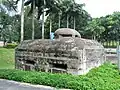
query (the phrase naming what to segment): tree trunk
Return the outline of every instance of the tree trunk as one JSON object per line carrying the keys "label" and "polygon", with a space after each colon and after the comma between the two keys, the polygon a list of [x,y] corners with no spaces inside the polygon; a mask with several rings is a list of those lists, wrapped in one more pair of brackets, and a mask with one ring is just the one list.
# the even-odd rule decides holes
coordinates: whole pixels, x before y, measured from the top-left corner
{"label": "tree trunk", "polygon": [[74,15],[74,31],[76,28],[76,20]]}
{"label": "tree trunk", "polygon": [[21,43],[24,39],[24,0],[22,0],[21,13]]}
{"label": "tree trunk", "polygon": [[94,40],[96,40],[96,36],[94,34],[93,39]]}
{"label": "tree trunk", "polygon": [[6,38],[4,32],[2,32],[2,34],[3,46],[7,45],[6,44]]}
{"label": "tree trunk", "polygon": [[67,28],[69,28],[69,15],[67,15]]}
{"label": "tree trunk", "polygon": [[92,38],[93,41],[94,39],[95,41],[96,37],[93,33]]}
{"label": "tree trunk", "polygon": [[45,0],[44,1],[43,9],[42,20],[42,39],[44,39],[44,10]]}
{"label": "tree trunk", "polygon": [[42,18],[42,39],[44,39],[44,13],[43,11]]}
{"label": "tree trunk", "polygon": [[32,20],[32,40],[34,40],[34,29],[35,25],[34,27],[34,21],[35,9],[35,0],[33,0],[33,7]]}
{"label": "tree trunk", "polygon": [[59,13],[59,29],[60,27],[61,21],[60,20],[61,18]]}
{"label": "tree trunk", "polygon": [[3,46],[7,45],[6,44],[6,40],[3,41]]}
{"label": "tree trunk", "polygon": [[52,21],[50,17],[50,37],[51,37],[52,25]]}

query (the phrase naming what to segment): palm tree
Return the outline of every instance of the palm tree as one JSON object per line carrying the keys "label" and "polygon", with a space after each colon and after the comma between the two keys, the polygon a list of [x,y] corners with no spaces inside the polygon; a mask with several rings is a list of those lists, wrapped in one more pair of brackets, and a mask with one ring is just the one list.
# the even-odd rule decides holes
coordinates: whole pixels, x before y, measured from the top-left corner
{"label": "palm tree", "polygon": [[[61,1],[59,0],[28,0],[25,2],[25,6],[29,5],[30,4],[31,4],[31,8],[29,12],[29,14],[35,13],[34,12],[34,8],[37,7],[38,9],[38,20],[42,14],[42,39],[44,39],[44,21],[45,11],[47,16],[50,12],[50,11],[54,10],[52,9],[57,7],[56,3],[57,5],[57,1]],[[24,14],[22,11],[21,14],[22,14],[21,17],[21,41],[23,41],[23,35],[22,34],[24,34],[23,31],[24,25],[23,27],[24,19],[23,21]],[[34,18],[33,16],[32,23],[32,29],[33,27],[32,34],[32,39],[34,39]],[[24,5],[22,2],[22,6],[21,11],[23,10],[23,5]],[[23,2],[24,1],[24,0],[21,1]],[[18,2],[19,0],[16,1]],[[34,3],[35,1],[35,5]],[[46,12],[45,10],[46,8]]]}
{"label": "palm tree", "polygon": [[34,26],[35,13],[36,4],[36,0],[27,0],[24,4],[25,6],[29,6],[27,5],[31,4],[31,8],[28,14],[28,16],[32,14],[32,40],[34,40],[34,35],[35,31],[34,33],[35,24]]}
{"label": "palm tree", "polygon": [[[22,0],[21,9],[21,37],[20,41],[22,42],[24,39],[24,0]],[[10,10],[9,9],[11,10],[12,9],[16,11],[17,4],[19,0],[14,1],[16,0],[6,0],[5,4],[9,7],[6,9]]]}
{"label": "palm tree", "polygon": [[63,6],[62,9],[63,12],[62,15],[63,13],[62,17],[66,17],[67,23],[67,28],[69,28],[69,19],[70,21],[72,17],[73,19],[73,28],[76,29],[76,18],[78,17],[87,15],[86,11],[81,8],[85,5],[83,4],[78,4],[74,2],[76,1],[72,0],[66,0],[64,1],[63,1],[61,6]]}
{"label": "palm tree", "polygon": [[[57,2],[56,4],[51,7],[47,12],[46,15],[49,14],[50,19],[49,17],[50,21],[49,19],[50,23],[50,34],[51,36],[52,28],[52,20],[54,16],[54,18],[57,17],[59,14],[59,25],[58,25],[60,29],[60,8]],[[52,3],[51,4],[52,6]],[[53,4],[54,4],[54,3],[53,2]]]}
{"label": "palm tree", "polygon": [[75,0],[64,0],[64,2],[63,0],[61,4],[62,8],[61,6],[62,14],[63,19],[65,16],[66,18],[67,23],[66,21],[67,25],[66,27],[69,28],[69,21],[71,8],[71,4],[72,6],[74,2],[73,1]]}
{"label": "palm tree", "polygon": [[58,24],[58,28],[62,27],[61,26],[61,22],[62,10],[61,8],[62,6],[61,7],[63,0],[57,0],[57,5],[58,3],[57,7],[58,6],[57,12],[56,12],[59,17]]}
{"label": "palm tree", "polygon": [[80,16],[81,15],[83,11],[82,8],[83,4],[77,4],[74,2],[71,6],[71,8],[69,12],[70,12],[70,16],[73,17],[73,28],[76,29],[76,18]]}
{"label": "palm tree", "polygon": [[[41,5],[40,8],[42,7],[42,4],[38,4],[41,2],[38,2],[38,0],[27,0],[24,4],[25,6],[29,6],[27,5],[31,4],[31,8],[28,14],[28,16],[32,15],[32,40],[34,40],[35,34],[34,36],[35,30],[34,32],[35,25],[34,24],[35,14],[35,10],[37,6],[39,10],[39,8],[38,5]],[[42,13],[41,11],[41,13],[39,12],[38,16]],[[18,0],[18,1],[19,1],[20,0]],[[22,18],[21,19],[22,21]],[[38,18],[38,19],[39,19],[40,18]]]}
{"label": "palm tree", "polygon": [[[20,41],[22,42],[24,39],[24,0],[21,0],[21,30],[21,36]],[[20,0],[17,0],[15,2],[17,3],[13,4],[13,7],[17,5],[18,3],[18,1],[20,1]],[[8,1],[10,0],[6,0]],[[12,0],[12,1],[13,1],[14,0]]]}
{"label": "palm tree", "polygon": [[[44,39],[44,21],[45,11],[47,16],[50,12],[51,11],[53,10],[53,7],[56,7],[56,0],[35,0],[36,4],[35,2],[35,7],[39,8],[38,9],[38,20],[42,14],[42,39]],[[33,3],[33,0],[29,0],[25,3],[25,7],[26,6]],[[33,8],[31,7],[30,13],[33,12]],[[47,9],[46,11],[44,10]]]}
{"label": "palm tree", "polygon": [[87,12],[81,8],[85,5],[84,4],[80,4],[74,3],[74,5],[72,11],[71,16],[73,16],[74,20],[74,29],[76,29],[76,18],[80,16],[87,16],[85,15],[89,16]]}

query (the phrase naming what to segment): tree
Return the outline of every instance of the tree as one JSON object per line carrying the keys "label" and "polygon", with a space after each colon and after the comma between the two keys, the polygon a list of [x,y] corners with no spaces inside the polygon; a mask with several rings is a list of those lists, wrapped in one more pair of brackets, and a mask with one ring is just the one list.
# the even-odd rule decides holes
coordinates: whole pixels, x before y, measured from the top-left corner
{"label": "tree", "polygon": [[[60,28],[60,14],[61,12],[59,4],[58,3],[60,2],[56,3],[56,5],[53,5],[46,13],[47,16],[48,14],[50,18],[49,19],[50,23],[49,27],[50,25],[50,34],[51,36],[52,27],[52,23],[53,17],[59,16],[59,21],[58,28]],[[52,3],[51,4],[52,6]]]}
{"label": "tree", "polygon": [[6,41],[12,42],[13,38],[11,36],[13,35],[13,37],[15,36],[13,32],[12,27],[13,19],[11,15],[10,17],[10,13],[9,15],[8,11],[14,11],[14,10],[11,5],[8,5],[10,4],[6,1],[2,1],[0,4],[0,18],[1,16],[0,21],[0,27],[1,25],[0,32],[1,40],[5,41],[4,42],[4,46]]}
{"label": "tree", "polygon": [[[24,0],[21,0],[21,31],[21,37],[20,41],[22,42],[24,39]],[[15,1],[15,7],[18,3],[18,1],[20,1],[20,0],[16,0]],[[8,0],[9,4],[11,2]],[[11,6],[14,7],[14,5]],[[12,0],[12,1],[13,1],[14,0]]]}
{"label": "tree", "polygon": [[[24,40],[27,40],[32,38],[32,22],[31,24],[33,16],[31,14],[28,18],[28,14],[30,10],[30,8],[28,5],[26,8],[25,6],[24,13],[24,24],[25,22],[24,31]],[[41,23],[41,21],[38,21],[37,18],[34,18],[34,28],[35,26],[34,30],[35,34],[34,39],[39,39],[43,36],[41,36],[41,32],[40,29],[42,28]]]}
{"label": "tree", "polygon": [[4,45],[5,45],[5,41],[6,42],[18,41],[19,39],[19,34],[17,29],[16,28],[17,23],[20,23],[17,21],[18,17],[14,16],[10,16],[10,15],[2,11],[1,13],[0,11],[0,18],[1,16],[0,23],[0,27],[1,25],[0,32],[0,36],[1,38],[0,39],[4,41]]}
{"label": "tree", "polygon": [[102,33],[102,39],[105,39],[107,41],[112,41],[110,40],[115,41],[113,40],[117,41],[118,41],[120,37],[119,32],[120,34],[120,27],[119,22],[120,24],[120,17],[119,19],[120,15],[120,12],[115,12],[111,15],[107,15],[104,17],[99,18],[101,22],[101,25],[105,28],[105,32]]}
{"label": "tree", "polygon": [[[31,24],[32,20],[32,16],[29,16],[28,18],[29,9],[30,11],[30,6],[26,6],[28,7],[25,7],[24,12],[24,40],[28,40],[32,38],[32,22]],[[20,31],[21,26],[19,25],[21,25],[20,21],[22,20],[20,18],[22,17],[18,14],[14,16],[12,16],[13,20],[12,19],[13,23],[12,28],[15,32],[16,30],[16,36],[17,34],[16,38],[13,38],[18,40],[16,41],[20,41],[21,34],[20,36],[21,30]],[[37,39],[41,38],[41,30],[40,32],[41,27],[40,25],[41,25],[37,19],[35,18],[34,17],[34,21],[35,25],[34,23],[35,27],[34,29],[35,33],[35,37],[33,38]]]}
{"label": "tree", "polygon": [[99,19],[95,18],[97,19],[93,19],[93,20],[89,22],[88,26],[86,26],[86,31],[87,33],[91,33],[92,39],[96,40],[100,38],[100,36],[105,30],[106,29],[102,26],[100,26],[100,24]]}
{"label": "tree", "polygon": [[17,7],[14,0],[1,0],[0,5],[0,9],[7,11],[5,12],[7,13],[11,13],[9,12],[13,11],[11,12],[16,11],[16,7]]}
{"label": "tree", "polygon": [[71,6],[73,4],[72,0],[64,0],[63,2],[62,0],[61,7],[62,13],[62,17],[66,17],[66,20],[67,26],[66,26],[68,29],[69,25],[69,18]]}
{"label": "tree", "polygon": [[76,18],[80,16],[82,13],[82,17],[83,16],[87,15],[87,12],[81,8],[85,5],[83,4],[79,4],[75,3],[71,6],[70,15],[72,18],[73,16],[73,27],[75,30],[76,26]]}
{"label": "tree", "polygon": [[[53,7],[56,7],[56,0],[36,0],[35,7],[39,8],[38,9],[38,20],[42,14],[42,37],[44,40],[44,12],[45,14],[45,11],[47,16],[49,14],[52,9],[53,11]],[[25,4],[26,6],[30,4],[32,5],[33,1],[34,0],[28,0]],[[33,8],[31,8],[30,13],[33,11]],[[46,11],[45,10],[46,8]]]}
{"label": "tree", "polygon": [[[74,3],[72,3],[69,8],[72,8],[68,10],[70,11],[69,14],[69,26],[70,28],[74,28],[73,25],[76,26],[76,30],[80,32],[81,34],[82,30],[83,32],[85,27],[88,23],[87,22],[91,19],[90,15],[84,10],[83,11],[83,7],[82,4],[75,6],[74,5],[77,5]],[[61,28],[65,28],[66,26],[66,15],[65,10],[66,12],[66,6],[64,2],[63,4],[64,1],[58,4],[58,5],[60,8],[61,9],[57,11],[59,12],[55,11],[58,13],[52,13],[52,18],[51,15],[48,16],[46,21],[45,24],[46,31],[45,35],[46,33],[46,38],[50,38],[48,37],[49,33],[49,30],[48,29],[50,25],[50,18],[52,21],[52,30],[53,32],[59,28],[58,25],[59,27],[59,15],[58,15],[61,10],[62,12],[61,17],[60,21],[61,19],[60,26]],[[75,20],[74,21],[76,22],[73,22],[73,18],[75,15],[76,11],[79,12],[76,17],[78,18]],[[74,7],[74,8],[73,10],[73,5]],[[74,11],[74,15],[73,13]]]}

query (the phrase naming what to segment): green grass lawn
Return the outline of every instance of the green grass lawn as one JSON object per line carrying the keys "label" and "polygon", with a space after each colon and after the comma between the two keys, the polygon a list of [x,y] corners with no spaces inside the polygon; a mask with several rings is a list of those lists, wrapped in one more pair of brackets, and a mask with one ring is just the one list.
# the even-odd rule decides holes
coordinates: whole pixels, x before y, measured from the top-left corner
{"label": "green grass lawn", "polygon": [[14,69],[14,49],[12,49],[0,48],[0,69]]}

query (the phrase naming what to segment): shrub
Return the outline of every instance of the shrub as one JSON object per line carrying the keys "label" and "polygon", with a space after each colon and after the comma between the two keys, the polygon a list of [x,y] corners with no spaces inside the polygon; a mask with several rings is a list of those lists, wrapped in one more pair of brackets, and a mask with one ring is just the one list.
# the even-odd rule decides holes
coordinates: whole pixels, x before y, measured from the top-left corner
{"label": "shrub", "polygon": [[39,84],[51,86],[61,88],[67,88],[77,90],[119,90],[120,88],[120,76],[118,71],[116,67],[116,65],[109,64],[105,64],[101,66],[101,67],[93,69],[87,74],[85,75],[75,76],[67,74],[55,74],[42,72],[28,71],[14,70],[10,69],[12,70],[1,69],[0,72],[0,78],[12,80],[24,82],[36,84]]}
{"label": "shrub", "polygon": [[17,47],[17,44],[13,43],[9,43],[5,46],[3,47],[8,48],[13,48]]}

